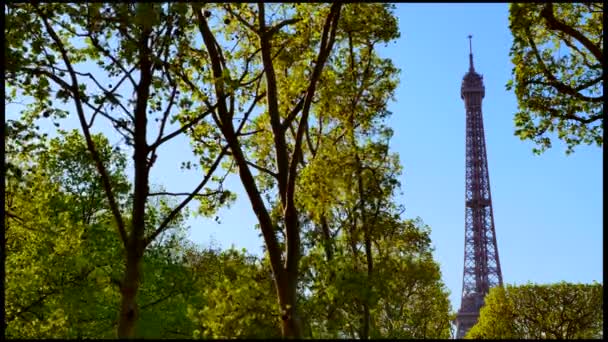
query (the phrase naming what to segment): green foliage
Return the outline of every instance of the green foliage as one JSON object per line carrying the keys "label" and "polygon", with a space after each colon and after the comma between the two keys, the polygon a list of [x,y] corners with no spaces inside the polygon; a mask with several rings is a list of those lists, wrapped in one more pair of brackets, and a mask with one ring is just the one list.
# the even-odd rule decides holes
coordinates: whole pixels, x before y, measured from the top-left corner
{"label": "green foliage", "polygon": [[530,140],[536,143],[535,153],[539,153],[551,147],[551,133],[556,132],[558,138],[566,143],[567,148],[566,153],[571,153],[578,144],[594,144],[601,147],[603,143],[603,74],[604,66],[602,39],[602,26],[603,3],[519,3],[510,5],[510,28],[513,35],[513,43],[511,51],[514,79],[508,82],[507,90],[515,89],[520,111],[515,114],[515,134],[523,140]]}
{"label": "green foliage", "polygon": [[138,298],[140,309],[140,317],[135,334],[137,338],[190,338],[195,327],[194,323],[187,317],[187,307],[192,302],[200,302],[199,288],[195,287],[196,279],[200,276],[187,266],[186,252],[188,248],[188,243],[185,239],[185,232],[183,227],[179,226],[175,229],[170,230],[173,234],[161,237],[158,242],[146,250],[144,261],[144,275],[140,294]]}
{"label": "green foliage", "polygon": [[[7,337],[26,338],[58,338],[111,337],[110,331],[118,299],[118,292],[112,281],[120,276],[120,248],[95,170],[81,136],[74,132],[66,133],[60,137],[40,142],[43,153],[31,154],[9,153],[7,160],[17,166],[34,165],[19,178],[7,177],[6,208],[6,287]],[[129,189],[124,172],[124,156],[111,150],[106,140],[101,136],[93,137],[105,153],[104,160],[109,166],[114,184],[124,192]]]}
{"label": "green foliage", "polygon": [[[72,130],[50,140],[41,140],[36,143],[38,153],[24,153],[20,150],[9,151],[7,161],[25,170],[21,177],[7,176],[6,208],[7,214],[5,220],[7,244],[6,270],[7,316],[7,338],[111,338],[115,336],[116,311],[120,298],[118,283],[124,270],[122,246],[118,239],[100,181],[82,136]],[[144,265],[145,277],[140,298],[142,317],[137,336],[176,338],[190,337],[195,326],[186,315],[188,299],[195,296],[194,279],[196,275],[184,265],[185,233],[179,217],[170,228],[147,250]],[[111,146],[101,134],[92,137],[110,173],[113,187],[118,190],[124,208],[128,207],[127,196],[130,186],[124,173],[126,157]],[[148,212],[148,221],[156,225],[161,216],[154,214],[164,211],[161,198]],[[17,143],[11,136],[6,144],[28,146],[36,144],[32,135],[29,141],[24,140]]]}
{"label": "green foliage", "polygon": [[[394,203],[394,196],[401,186],[397,178],[401,171],[398,156],[389,153],[388,145],[393,131],[382,123],[390,114],[385,106],[396,88],[398,71],[389,60],[379,58],[375,51],[375,45],[395,39],[398,34],[390,6],[381,4],[354,4],[343,10],[341,38],[319,86],[319,101],[313,105],[312,112],[318,121],[310,123],[312,134],[304,152],[310,160],[302,170],[298,185],[297,202],[310,221],[305,227],[305,246],[310,248],[302,260],[302,269],[306,270],[300,292],[308,335],[314,338],[446,338],[450,336],[450,308],[447,291],[441,281],[438,265],[433,261],[428,229],[420,221],[400,220],[403,209]],[[368,24],[376,19],[381,25]],[[368,25],[362,29],[364,17]]]}
{"label": "green foliage", "polygon": [[[120,286],[121,301],[117,332],[120,337],[133,337],[138,317],[136,298],[142,279],[140,268],[145,250],[158,235],[184,218],[184,208],[194,195],[171,207],[163,194],[150,193],[149,173],[156,160],[159,146],[186,131],[206,116],[200,112],[184,121],[176,128],[168,125],[189,114],[191,102],[185,100],[188,96],[179,94],[182,69],[180,63],[181,47],[192,40],[192,23],[183,4],[49,4],[26,3],[6,5],[5,12],[10,29],[6,32],[11,41],[7,44],[5,54],[9,56],[6,76],[9,99],[26,97],[26,109],[20,112],[20,120],[27,126],[39,120],[53,120],[56,127],[62,127],[56,120],[67,117],[66,104],[73,105],[71,114],[77,117],[86,142],[69,141],[53,158],[58,158],[49,167],[65,170],[51,181],[74,193],[76,203],[63,200],[62,205],[77,204],[87,214],[90,206],[106,205],[112,215],[106,224],[113,225],[119,234],[123,248],[110,250],[117,256],[123,256],[126,265]],[[132,188],[125,182],[117,183],[113,176],[116,171],[106,164],[107,155],[121,154],[91,138],[102,120],[111,125],[120,141],[111,144],[133,153],[134,184]],[[215,196],[206,196],[203,205],[206,214],[210,214],[230,199],[230,193],[222,190]],[[64,163],[62,154],[70,155],[82,147],[86,147],[80,158]],[[223,156],[217,148],[209,148],[206,153],[219,161]],[[210,189],[209,176],[194,192]],[[92,217],[79,217],[77,222],[86,226]],[[94,189],[81,189],[82,183],[95,182]],[[212,167],[206,164],[207,177],[215,171],[217,163]],[[126,163],[123,157],[116,167],[123,169]],[[89,178],[83,179],[73,176],[81,172]],[[91,155],[93,163],[83,163]],[[149,135],[156,138],[149,142]],[[16,173],[23,169],[13,168]]]}
{"label": "green foliage", "polygon": [[502,339],[603,339],[603,285],[598,283],[588,284],[574,284],[562,282],[554,284],[542,285],[531,284],[516,286],[497,287],[492,289],[485,299],[485,304],[481,310],[479,321],[467,334],[466,338]]}
{"label": "green foliage", "polygon": [[303,269],[307,270],[303,280],[302,305],[310,333],[312,338],[359,338],[362,324],[361,311],[363,302],[372,302],[370,338],[450,338],[450,306],[448,298],[449,293],[441,281],[439,266],[433,261],[428,228],[419,221],[409,220],[390,224],[384,223],[386,229],[374,239],[374,271],[371,283],[368,279],[363,256],[354,259],[352,242],[344,235],[334,244],[335,253],[331,261],[327,260],[322,245],[317,245],[302,259]]}
{"label": "green foliage", "polygon": [[[418,220],[401,220],[403,208],[395,203],[401,169],[398,156],[388,151],[392,130],[383,123],[391,113],[386,108],[398,84],[398,71],[390,60],[379,57],[376,47],[400,37],[392,4],[353,3],[342,5],[334,42],[315,84],[313,80],[326,19],[333,5],[307,3],[265,5],[267,33],[259,33],[259,6],[252,4],[204,4],[203,12],[220,52],[221,73],[212,73],[209,50],[199,43],[196,4],[44,4],[7,4],[6,88],[8,101],[23,97],[28,103],[19,120],[7,122],[6,264],[7,338],[115,338],[126,257],[132,251],[116,234],[117,220],[98,169],[102,164],[131,242],[151,236],[178,203],[166,197],[164,187],[147,184],[144,214],[133,216],[136,192],[126,177],[127,155],[137,155],[135,127],[144,133],[145,171],[149,173],[164,136],[188,133],[199,163],[185,162],[183,168],[200,170],[219,186],[213,190],[208,184],[198,191],[199,213],[207,217],[236,198],[221,186],[229,172],[244,172],[233,164],[240,149],[254,171],[256,187],[264,196],[281,254],[288,242],[285,210],[286,186],[278,178],[295,180],[296,236],[302,239],[301,281],[297,281],[297,307],[305,336],[316,338],[445,338],[449,336],[450,307],[437,263],[433,260],[428,227]],[[144,250],[138,296],[139,318],[134,338],[280,338],[283,320],[291,306],[280,309],[277,297],[277,266],[270,267],[269,253],[262,260],[236,250],[201,250],[186,242],[184,220],[188,212],[182,209]],[[74,105],[84,133],[106,119],[121,141],[110,143],[109,135],[92,135],[89,143],[78,132],[58,130],[60,137],[49,140],[36,126],[37,120],[51,121],[61,129],[61,119],[67,117],[66,104]],[[278,170],[279,154],[286,154],[296,171]],[[225,101],[229,115],[218,120],[218,102]],[[228,127],[237,133],[236,142],[226,149]],[[268,97],[273,83],[276,88],[276,108]],[[273,67],[264,64],[262,52],[269,52]],[[269,50],[261,51],[261,37],[267,38]],[[227,174],[211,176],[219,164]],[[225,150],[232,158],[220,164]],[[94,160],[91,145],[95,146],[99,163]],[[146,58],[150,60],[149,68],[141,70]],[[150,85],[143,87],[145,75],[150,77]],[[305,116],[303,102],[311,105]],[[143,228],[132,223],[143,220]]]}
{"label": "green foliage", "polygon": [[211,251],[203,253],[198,253],[191,251],[189,263],[197,272],[198,280],[196,287],[204,299],[199,302],[192,302],[188,304],[188,317],[197,323],[192,338],[277,338],[281,336],[279,321],[279,310],[270,269],[268,263],[234,249],[229,249],[218,253]]}

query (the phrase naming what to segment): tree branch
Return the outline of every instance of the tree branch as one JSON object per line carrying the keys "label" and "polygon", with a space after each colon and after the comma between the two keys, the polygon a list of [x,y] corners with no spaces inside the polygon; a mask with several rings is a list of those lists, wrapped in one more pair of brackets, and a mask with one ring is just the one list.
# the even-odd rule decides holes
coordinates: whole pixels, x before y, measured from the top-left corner
{"label": "tree branch", "polygon": [[271,37],[283,27],[287,25],[293,24],[301,21],[303,19],[297,18],[294,18],[290,19],[286,19],[272,27],[267,31],[268,36]]}
{"label": "tree branch", "polygon": [[253,163],[254,162],[248,161],[246,161],[247,164],[262,172],[266,173],[273,177],[273,178],[278,179],[278,174],[268,169]]}
{"label": "tree branch", "polygon": [[226,4],[228,5],[224,5],[224,8],[241,23],[245,26],[250,30],[256,34],[259,34],[259,30],[258,32],[253,25],[249,23],[237,13],[232,10],[231,5],[232,4]]}
{"label": "tree branch", "polygon": [[537,60],[541,67],[544,76],[549,80],[549,84],[559,91],[566,94],[576,97],[582,100],[587,101],[595,102],[596,100],[583,95],[578,92],[573,88],[559,81],[551,72],[547,67],[544,62],[531,35],[529,28],[527,28],[526,32],[529,44],[532,49]]}
{"label": "tree branch", "polygon": [[549,1],[541,11],[541,16],[546,20],[548,29],[557,30],[565,33],[575,38],[593,54],[597,60],[601,62],[603,66],[605,62],[603,58],[603,54],[600,48],[594,44],[586,37],[581,33],[570,26],[560,21],[554,16],[553,9],[553,4]]}
{"label": "tree branch", "polygon": [[301,147],[301,142],[305,126],[308,119],[308,115],[317,83],[321,75],[322,70],[333,46],[334,41],[341,8],[341,3],[333,3],[329,14],[326,20],[322,34],[321,45],[305,98],[302,111],[302,117],[299,123],[295,141],[295,145],[293,155],[289,169],[288,186],[288,192],[291,193],[295,185],[295,176],[297,167],[298,157]]}
{"label": "tree branch", "polygon": [[[39,8],[37,4],[33,4],[34,9],[42,19],[49,34],[60,51],[64,62],[69,70],[72,83],[68,88],[73,93],[79,120],[90,152],[102,179],[103,184],[112,212],[117,224],[118,231],[124,246],[127,247],[127,235],[124,223],[112,190],[112,186],[106,169],[96,148],[92,139],[86,120],[82,106],[82,102],[79,90],[77,77],[72,66],[66,50],[63,43],[50,24],[45,16]],[[65,82],[57,77],[60,80],[60,84]]]}
{"label": "tree branch", "polygon": [[[183,192],[179,193],[175,192],[156,192],[152,193],[149,193],[148,196],[189,196],[193,194],[189,192]],[[195,193],[194,197],[207,197],[220,194],[224,192],[222,191],[214,191],[202,194]]]}
{"label": "tree branch", "polygon": [[289,126],[296,117],[303,107],[305,99],[306,99],[306,92],[304,92],[304,96],[300,99],[296,105],[287,116],[285,120],[283,121],[282,125],[284,129]]}
{"label": "tree branch", "polygon": [[155,149],[161,144],[155,145],[161,140],[163,135],[166,123],[167,120],[170,114],[170,110],[174,104],[176,93],[177,95],[177,84],[171,80],[171,79],[168,72],[167,71],[167,75],[170,81],[173,85],[172,93],[171,93],[170,97],[170,101],[165,110],[162,117],[161,122],[161,127],[160,127],[158,136],[154,143],[152,144],[157,146],[155,147],[151,147],[152,152],[153,151],[157,150]]}
{"label": "tree branch", "polygon": [[126,68],[111,54],[109,50],[104,49],[100,44],[100,43],[96,36],[95,38],[92,33],[93,32],[89,32],[88,36],[91,40],[92,43],[94,47],[101,51],[105,56],[109,58],[112,62],[114,64],[127,75],[130,82],[134,89],[138,88],[137,87],[137,83],[132,77],[130,72],[127,72]]}
{"label": "tree branch", "polygon": [[192,127],[203,119],[213,111],[216,105],[211,108],[186,124],[181,126],[180,128],[165,136],[160,139],[157,139],[150,147],[151,151],[155,149],[162,144],[180,134]]}
{"label": "tree branch", "polygon": [[209,169],[207,173],[203,179],[197,187],[189,194],[187,198],[182,201],[163,221],[153,233],[148,237],[144,239],[144,246],[148,245],[165,229],[166,229],[171,220],[190,202],[207,183],[211,178],[211,177],[220,163],[220,162],[226,153],[228,149],[228,145],[224,146],[214,162]]}
{"label": "tree branch", "polygon": [[[554,82],[544,82],[539,80],[531,79],[521,83],[524,85],[534,84],[553,87],[557,90],[574,96],[582,100],[590,102],[598,103],[603,101],[603,96],[591,97],[578,93],[578,91],[586,89],[586,87],[582,88],[582,86],[588,85],[589,86],[599,82],[598,79],[592,80],[589,81],[575,88],[572,88],[558,81]],[[565,89],[569,87],[571,91]]]}
{"label": "tree branch", "polygon": [[[332,4],[329,14],[324,25],[319,52],[307,91],[306,97],[302,112],[302,117],[299,123],[294,149],[288,172],[287,181],[287,187],[285,197],[287,200],[285,208],[286,216],[286,221],[291,220],[297,221],[294,195],[297,170],[305,124],[308,120],[308,116],[312,99],[314,95],[317,83],[321,75],[322,70],[332,49],[340,15],[341,3],[337,2]],[[288,237],[286,245],[286,259],[287,263],[286,267],[287,271],[296,272],[298,267],[298,258],[300,246],[299,233],[297,230],[297,224],[291,225],[286,223],[286,236]]]}
{"label": "tree branch", "polygon": [[251,132],[246,132],[238,134],[236,135],[239,136],[245,136],[252,135],[265,131],[265,129],[257,129],[259,130],[249,131]]}
{"label": "tree branch", "polygon": [[153,306],[162,302],[172,297],[177,294],[175,291],[170,291],[167,295],[151,302],[141,306],[140,310],[143,310],[149,307]]}
{"label": "tree branch", "polygon": [[[213,118],[218,125],[230,147],[233,157],[238,166],[239,174],[244,187],[250,200],[253,210],[257,217],[260,224],[265,242],[267,246],[272,270],[276,278],[282,274],[281,259],[281,253],[274,230],[274,225],[262,198],[258,188],[246,162],[242,149],[234,130],[231,119],[223,101],[218,104],[219,119],[215,114]],[[197,16],[199,29],[210,57],[212,70],[216,79],[220,76],[220,80],[215,83],[216,95],[218,99],[223,99],[223,85],[221,81],[222,68],[218,55],[217,47],[214,43],[214,39],[213,34],[209,28],[206,20],[202,13],[200,4],[193,3],[192,7]],[[242,128],[246,121],[244,119],[241,123]]]}
{"label": "tree branch", "polygon": [[266,28],[265,17],[265,4],[258,1],[258,9],[259,33],[263,65],[265,72],[267,94],[267,109],[273,134],[277,168],[279,193],[282,206],[286,207],[286,200],[289,166],[289,157],[287,154],[287,146],[285,136],[285,129],[281,124],[280,113],[279,111],[277,83],[272,56],[272,44]]}

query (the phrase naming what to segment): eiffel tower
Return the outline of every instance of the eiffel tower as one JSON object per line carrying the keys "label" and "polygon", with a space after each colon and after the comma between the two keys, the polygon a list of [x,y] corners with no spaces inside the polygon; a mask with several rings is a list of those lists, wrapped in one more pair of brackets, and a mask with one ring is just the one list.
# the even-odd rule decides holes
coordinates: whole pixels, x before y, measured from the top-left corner
{"label": "eiffel tower", "polygon": [[463,78],[461,89],[461,97],[464,101],[466,112],[466,168],[465,203],[465,245],[462,295],[461,306],[456,317],[456,325],[457,329],[456,338],[462,338],[478,320],[480,309],[483,305],[485,296],[491,287],[502,286],[502,276],[498,253],[492,206],[486,149],[483,124],[482,107],[482,100],[485,95],[485,89],[482,76],[474,71],[471,37],[469,34],[470,51],[469,58],[469,69]]}

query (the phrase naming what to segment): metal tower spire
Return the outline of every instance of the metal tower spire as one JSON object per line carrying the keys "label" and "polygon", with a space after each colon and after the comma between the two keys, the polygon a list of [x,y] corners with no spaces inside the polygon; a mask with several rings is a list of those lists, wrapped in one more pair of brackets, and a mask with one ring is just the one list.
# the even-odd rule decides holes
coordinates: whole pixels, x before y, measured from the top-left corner
{"label": "metal tower spire", "polygon": [[470,35],[468,36],[469,40],[470,50],[469,58],[470,64],[469,68],[469,72],[474,72],[473,58],[472,49],[472,35]]}
{"label": "metal tower spire", "polygon": [[485,89],[482,76],[475,72],[473,64],[471,40],[473,36],[469,35],[470,51],[470,68],[463,78],[461,89],[461,97],[464,101],[466,112],[466,170],[465,193],[465,246],[462,297],[461,306],[456,317],[457,333],[457,338],[462,338],[477,321],[479,316],[479,312],[485,297],[491,287],[502,285],[502,276],[499,259],[494,224],[486,149],[483,125],[482,106],[482,100],[485,95]]}

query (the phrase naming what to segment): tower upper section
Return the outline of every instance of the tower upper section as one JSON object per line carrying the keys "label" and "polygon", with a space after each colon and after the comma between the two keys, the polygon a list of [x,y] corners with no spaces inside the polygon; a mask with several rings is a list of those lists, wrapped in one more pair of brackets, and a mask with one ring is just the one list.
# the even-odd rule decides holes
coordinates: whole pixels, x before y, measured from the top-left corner
{"label": "tower upper section", "polygon": [[[475,102],[480,105],[481,104],[481,100],[485,95],[485,88],[483,84],[483,76],[475,72],[473,62],[472,45],[471,40],[472,36],[469,35],[470,44],[470,48],[469,61],[470,63],[468,72],[464,75],[461,87],[461,97],[465,102],[465,106],[470,102]],[[470,100],[479,100],[477,101],[467,101],[467,97],[473,97],[476,99],[470,98]]]}

